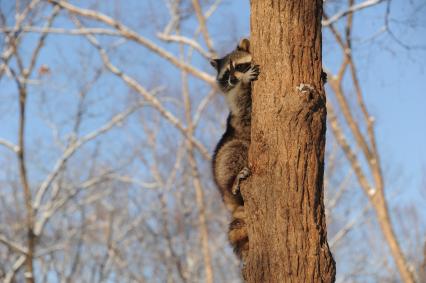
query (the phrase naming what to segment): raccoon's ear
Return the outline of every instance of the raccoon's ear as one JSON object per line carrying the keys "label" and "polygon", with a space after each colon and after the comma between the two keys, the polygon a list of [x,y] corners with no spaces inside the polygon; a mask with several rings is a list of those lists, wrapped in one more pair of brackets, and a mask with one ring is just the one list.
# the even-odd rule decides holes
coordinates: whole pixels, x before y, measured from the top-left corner
{"label": "raccoon's ear", "polygon": [[246,51],[244,52],[249,52],[250,46],[250,42],[247,38],[243,38],[239,43],[237,47],[237,50]]}
{"label": "raccoon's ear", "polygon": [[211,66],[213,66],[217,71],[218,69],[220,59],[211,59],[210,62]]}

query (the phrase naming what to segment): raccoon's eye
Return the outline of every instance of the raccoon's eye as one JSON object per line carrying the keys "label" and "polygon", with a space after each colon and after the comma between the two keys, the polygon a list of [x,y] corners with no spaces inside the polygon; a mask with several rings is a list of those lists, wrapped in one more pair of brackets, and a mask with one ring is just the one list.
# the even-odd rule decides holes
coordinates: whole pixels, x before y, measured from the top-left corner
{"label": "raccoon's eye", "polygon": [[236,71],[244,73],[244,72],[248,71],[251,65],[250,63],[244,63],[242,64],[238,64],[235,68]]}
{"label": "raccoon's eye", "polygon": [[228,69],[223,75],[220,80],[223,81],[227,81],[228,80],[230,75],[230,71]]}

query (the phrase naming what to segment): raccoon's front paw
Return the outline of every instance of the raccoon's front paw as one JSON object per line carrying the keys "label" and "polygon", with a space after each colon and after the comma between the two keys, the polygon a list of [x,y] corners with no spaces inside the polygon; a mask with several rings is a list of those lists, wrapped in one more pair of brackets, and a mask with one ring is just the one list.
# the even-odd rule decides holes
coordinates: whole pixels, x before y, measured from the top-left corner
{"label": "raccoon's front paw", "polygon": [[239,192],[240,188],[240,182],[248,177],[250,174],[251,173],[249,168],[245,167],[238,173],[238,174],[235,179],[232,188],[232,194],[235,195]]}
{"label": "raccoon's front paw", "polygon": [[259,73],[260,75],[260,70],[259,65],[252,65],[248,71],[244,73],[244,75],[242,79],[244,83],[249,83],[249,82],[257,80]]}

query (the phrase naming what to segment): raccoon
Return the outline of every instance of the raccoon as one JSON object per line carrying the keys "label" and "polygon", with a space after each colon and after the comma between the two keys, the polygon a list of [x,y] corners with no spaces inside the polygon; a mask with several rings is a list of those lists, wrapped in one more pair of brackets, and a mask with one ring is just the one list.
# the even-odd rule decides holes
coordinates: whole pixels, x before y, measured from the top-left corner
{"label": "raccoon", "polygon": [[240,259],[244,258],[244,253],[248,252],[248,238],[245,220],[244,202],[239,190],[241,181],[245,179],[250,175],[250,171],[248,167],[248,149],[250,144],[251,128],[251,82],[257,79],[260,72],[259,65],[252,65],[252,57],[249,50],[250,44],[249,39],[242,39],[235,50],[221,59],[214,59],[210,61],[211,65],[217,70],[217,82],[219,87],[224,94],[227,103],[230,110],[227,120],[226,130],[222,137],[219,141],[214,151],[212,165],[214,180],[221,194],[226,207],[232,214],[232,220],[229,227],[228,237],[234,249],[234,251]]}

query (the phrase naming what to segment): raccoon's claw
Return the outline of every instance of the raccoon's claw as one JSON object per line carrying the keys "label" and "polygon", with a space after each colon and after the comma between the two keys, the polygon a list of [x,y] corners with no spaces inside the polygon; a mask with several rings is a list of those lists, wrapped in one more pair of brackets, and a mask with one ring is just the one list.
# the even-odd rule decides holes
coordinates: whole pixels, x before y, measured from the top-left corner
{"label": "raccoon's claw", "polygon": [[249,168],[245,167],[238,173],[238,174],[236,177],[231,190],[232,194],[235,195],[239,192],[240,188],[240,182],[248,177],[250,174],[251,173]]}
{"label": "raccoon's claw", "polygon": [[257,80],[258,76],[260,73],[260,67],[259,65],[255,65],[251,67],[252,73],[252,81]]}
{"label": "raccoon's claw", "polygon": [[249,82],[257,80],[259,73],[260,75],[260,70],[259,65],[252,65],[248,71],[244,73],[243,80],[244,82],[249,83]]}

